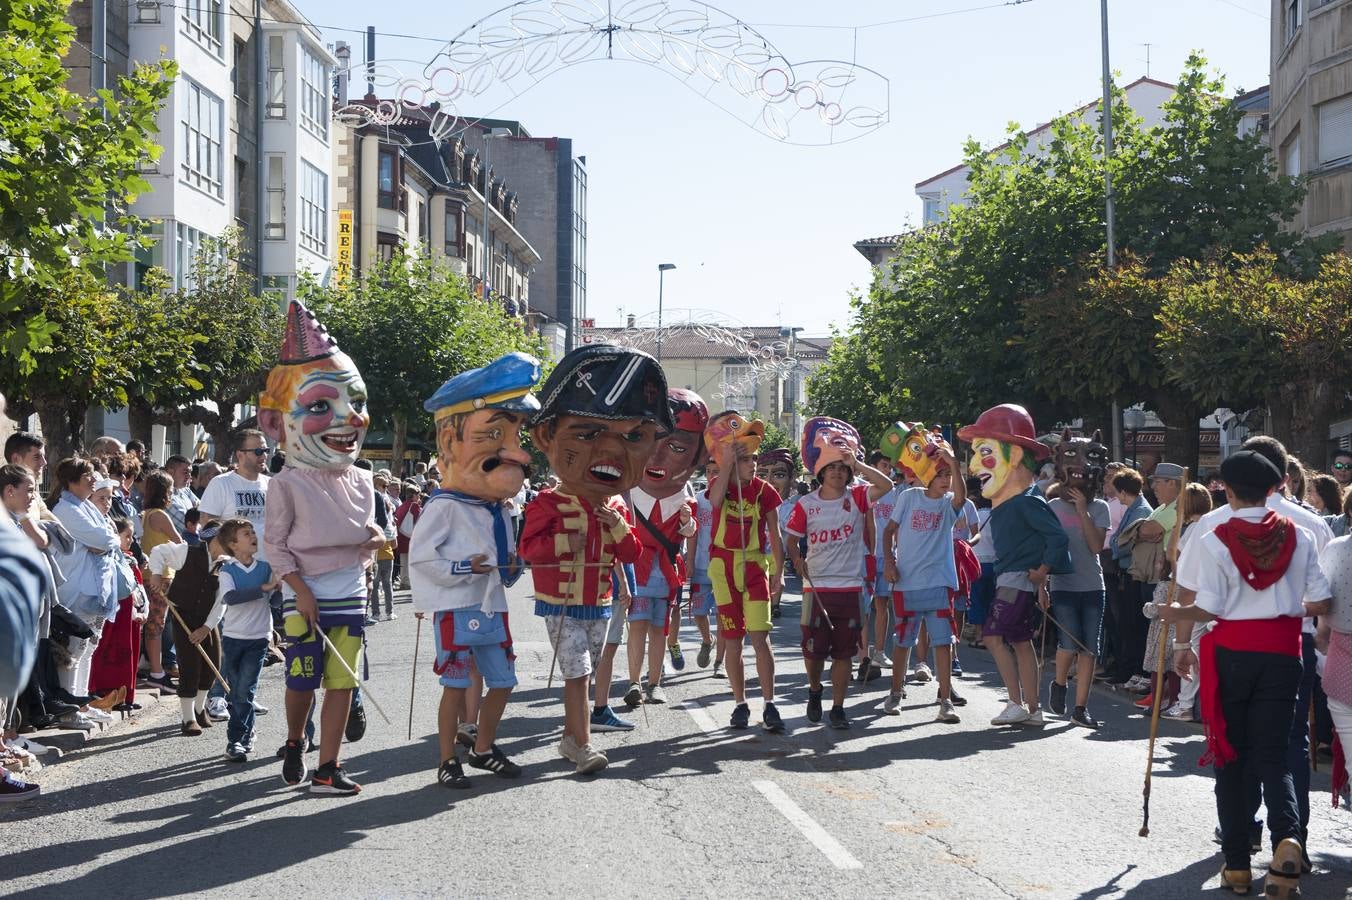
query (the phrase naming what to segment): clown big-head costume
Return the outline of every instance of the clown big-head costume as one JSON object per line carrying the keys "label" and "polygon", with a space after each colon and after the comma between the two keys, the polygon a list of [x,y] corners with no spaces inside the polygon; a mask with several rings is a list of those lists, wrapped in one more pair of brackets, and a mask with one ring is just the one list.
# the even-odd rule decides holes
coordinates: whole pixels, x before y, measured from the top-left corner
{"label": "clown big-head costume", "polygon": [[851,424],[829,417],[820,416],[811,418],[805,423],[800,449],[805,466],[815,477],[819,476],[822,469],[833,462],[843,462],[852,468],[854,462],[859,461],[861,440],[858,432]]}
{"label": "clown big-head costume", "polygon": [[896,422],[884,432],[880,449],[904,475],[914,479],[922,486],[928,487],[929,483],[940,470],[940,464],[937,449],[943,441],[921,423]]}
{"label": "clown big-head costume", "polygon": [[1026,408],[1013,404],[1001,404],[982,413],[975,423],[959,430],[959,438],[972,444],[969,472],[980,481],[982,496],[990,500],[994,507],[1023,492],[1032,484],[1040,463],[1050,455],[1050,448],[1038,441],[1033,421]]}
{"label": "clown big-head costume", "polygon": [[286,451],[288,466],[319,469],[343,469],[355,463],[370,424],[365,384],[354,362],[339,349],[335,341],[304,305],[293,299],[288,310],[283,344],[278,364],[270,372],[260,399],[259,424],[268,436]]}

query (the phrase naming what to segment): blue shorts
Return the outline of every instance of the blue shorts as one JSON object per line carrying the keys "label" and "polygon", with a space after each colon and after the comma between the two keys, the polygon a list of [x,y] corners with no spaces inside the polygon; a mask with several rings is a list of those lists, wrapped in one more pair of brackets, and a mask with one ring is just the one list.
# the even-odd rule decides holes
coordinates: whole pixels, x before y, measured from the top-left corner
{"label": "blue shorts", "polygon": [[487,689],[512,688],[516,686],[515,659],[506,613],[486,614],[476,609],[437,611],[433,617],[433,628],[436,644],[435,670],[443,687],[462,689],[471,687],[471,665],[478,668]]}
{"label": "blue shorts", "polygon": [[956,643],[952,622],[953,610],[947,587],[940,588],[914,590],[908,592],[894,591],[892,595],[898,641],[900,647],[911,648],[917,644],[921,623],[925,625],[932,647]]}
{"label": "blue shorts", "polygon": [[893,591],[893,587],[891,583],[885,580],[883,575],[879,573],[872,587],[872,594],[874,598],[890,599]]}
{"label": "blue shorts", "polygon": [[1101,656],[1102,622],[1105,604],[1105,590],[1083,592],[1059,591],[1052,590],[1050,594],[1052,615],[1058,626],[1058,650],[1080,653],[1084,652],[1080,643],[1095,657]]}
{"label": "blue shorts", "polygon": [[967,595],[958,595],[953,598],[953,609],[955,613],[966,613],[969,608],[969,599]]}
{"label": "blue shorts", "polygon": [[[627,617],[630,622],[639,621],[649,622],[654,626],[666,627],[668,619],[673,592],[659,566],[654,566],[647,583],[637,586]],[[675,592],[679,596],[679,591]]]}
{"label": "blue shorts", "polygon": [[692,579],[690,588],[691,600],[691,615],[699,617],[706,617],[716,615],[717,607],[712,588],[712,584],[705,573],[697,573]]}

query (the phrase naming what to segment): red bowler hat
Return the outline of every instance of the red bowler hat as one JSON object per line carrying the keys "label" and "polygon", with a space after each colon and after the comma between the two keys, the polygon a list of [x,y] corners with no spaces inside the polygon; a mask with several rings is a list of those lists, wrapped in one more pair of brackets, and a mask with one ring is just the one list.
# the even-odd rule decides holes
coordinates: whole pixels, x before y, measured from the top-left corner
{"label": "red bowler hat", "polygon": [[1033,454],[1034,458],[1039,461],[1047,459],[1051,454],[1051,448],[1037,440],[1034,420],[1024,407],[1014,404],[1001,404],[984,411],[973,424],[959,429],[958,436],[961,440],[969,442],[983,437],[1005,443],[1017,444]]}

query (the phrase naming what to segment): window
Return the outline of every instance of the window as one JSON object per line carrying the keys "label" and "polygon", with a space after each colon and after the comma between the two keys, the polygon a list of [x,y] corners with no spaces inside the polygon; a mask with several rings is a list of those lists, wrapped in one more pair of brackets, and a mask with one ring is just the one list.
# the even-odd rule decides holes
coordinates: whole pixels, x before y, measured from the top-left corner
{"label": "window", "polygon": [[262,293],[264,297],[271,298],[280,305],[288,299],[290,291],[290,276],[284,275],[264,275],[262,279]]}
{"label": "window", "polygon": [[223,105],[221,100],[192,81],[185,79],[181,83],[182,108],[180,117],[182,141],[180,152],[182,181],[217,197],[223,197],[222,157]]}
{"label": "window", "polygon": [[1318,162],[1322,165],[1345,162],[1352,156],[1352,94],[1341,98],[1318,105]]}
{"label": "window", "polygon": [[263,237],[268,240],[282,240],[286,238],[285,214],[285,156],[269,154],[265,157],[267,177],[266,188],[266,217]]}
{"label": "window", "polygon": [[456,211],[448,211],[445,216],[444,254],[451,257],[458,257],[462,256],[459,213]]}
{"label": "window", "polygon": [[426,244],[428,239],[427,234],[427,227],[426,204],[421,198],[414,200],[415,208],[415,219],[416,237],[419,242]]}
{"label": "window", "polygon": [[300,245],[322,256],[327,254],[327,231],[328,217],[327,196],[328,179],[327,174],[306,161],[302,161],[300,196]]}
{"label": "window", "polygon": [[942,212],[940,200],[934,197],[925,197],[923,200],[923,207],[922,220],[925,225],[933,224],[938,222],[942,216]]}
{"label": "window", "polygon": [[1288,43],[1295,37],[1302,23],[1302,0],[1283,0],[1283,18],[1285,39]]}
{"label": "window", "polygon": [[223,57],[223,0],[183,0],[182,9],[183,30],[190,37],[209,51],[219,57]]}
{"label": "window", "polygon": [[175,263],[174,282],[175,288],[192,287],[195,283],[196,270],[198,259],[204,248],[204,241],[209,237],[199,230],[179,222],[176,226],[175,247]]}
{"label": "window", "polygon": [[249,103],[250,91],[250,85],[247,46],[246,42],[239,38],[235,38],[233,48],[233,64],[231,74],[234,96],[239,100],[245,103]]}
{"label": "window", "polygon": [[382,149],[379,153],[378,166],[378,204],[380,208],[395,210],[399,208],[397,193],[398,188],[396,174],[397,162],[395,151]]}
{"label": "window", "polygon": [[1300,147],[1299,134],[1297,133],[1283,146],[1281,155],[1282,161],[1282,174],[1292,177],[1299,175],[1301,171],[1300,160]]}
{"label": "window", "polygon": [[308,48],[302,47],[301,78],[301,120],[303,125],[320,139],[328,140],[329,106],[327,86],[328,78],[328,70],[323,60],[311,52]]}
{"label": "window", "polygon": [[724,408],[739,411],[745,416],[756,408],[755,387],[754,377],[751,366],[727,364],[723,366],[723,373],[721,389],[724,399]]}
{"label": "window", "polygon": [[162,222],[150,222],[142,235],[152,242],[147,246],[137,246],[135,250],[131,288],[138,291],[144,287],[146,277],[152,267],[163,268],[165,264],[164,253],[164,226]]}
{"label": "window", "polygon": [[136,22],[140,24],[159,24],[161,20],[160,13],[160,4],[159,0],[136,0]]}
{"label": "window", "polygon": [[266,117],[274,119],[286,119],[285,84],[285,35],[269,35],[268,40],[267,51],[267,86],[268,94],[266,110]]}
{"label": "window", "polygon": [[399,240],[396,235],[385,232],[377,232],[376,239],[376,254],[378,263],[387,263],[392,260],[399,247]]}

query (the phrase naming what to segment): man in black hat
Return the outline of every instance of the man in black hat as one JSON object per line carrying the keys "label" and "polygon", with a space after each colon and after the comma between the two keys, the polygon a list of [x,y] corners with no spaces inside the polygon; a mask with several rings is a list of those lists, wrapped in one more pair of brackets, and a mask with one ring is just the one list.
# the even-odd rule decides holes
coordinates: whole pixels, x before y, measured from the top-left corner
{"label": "man in black hat", "polygon": [[600,659],[611,610],[611,570],[615,563],[636,563],[642,548],[630,525],[628,508],[617,496],[637,485],[659,432],[673,430],[665,377],[659,363],[643,352],[611,345],[589,345],[571,351],[558,364],[539,392],[542,407],[531,419],[531,439],[548,458],[561,484],[542,491],[526,508],[520,544],[521,557],[533,567],[537,615],[544,617],[564,682],[565,720],[559,754],[574,763],[579,775],[598,771],[609,764],[605,755],[591,746],[588,686],[595,662]]}

